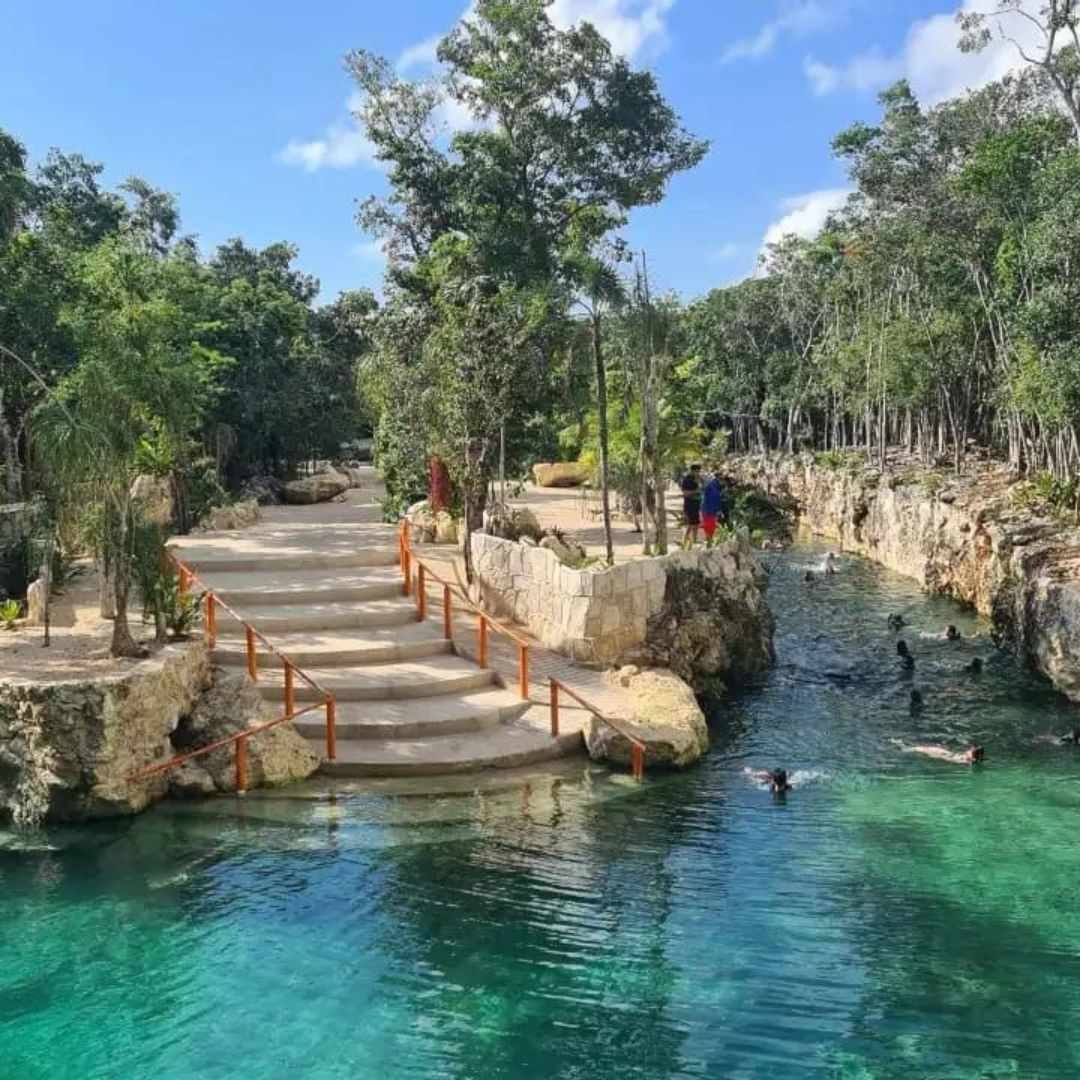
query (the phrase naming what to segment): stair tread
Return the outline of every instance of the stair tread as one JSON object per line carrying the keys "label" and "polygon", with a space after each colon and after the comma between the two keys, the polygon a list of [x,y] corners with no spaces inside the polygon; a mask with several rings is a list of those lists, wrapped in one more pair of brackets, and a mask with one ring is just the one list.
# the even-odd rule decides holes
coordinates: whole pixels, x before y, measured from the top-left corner
{"label": "stair tread", "polygon": [[[365,650],[377,651],[389,645],[404,645],[427,642],[445,643],[441,625],[429,620],[423,623],[410,622],[400,626],[340,628],[334,629],[287,631],[273,635],[272,644],[285,655],[301,654],[336,653],[351,651],[361,652]],[[219,643],[214,653],[227,654],[245,654],[246,646],[242,637],[238,636]]]}
{"label": "stair tread", "polygon": [[227,596],[231,593],[262,593],[286,595],[293,593],[325,592],[332,594],[348,589],[375,586],[401,585],[401,571],[395,566],[351,567],[346,574],[329,568],[312,568],[296,570],[278,569],[215,573],[211,584],[215,591]]}
{"label": "stair tread", "polygon": [[[435,683],[475,674],[493,677],[493,674],[454,654],[448,654],[428,658],[361,665],[333,667],[307,666],[304,671],[332,693],[337,686],[370,686],[421,685],[427,682]],[[279,669],[268,669],[264,674],[260,672],[260,682],[271,685],[283,684],[283,672]],[[298,689],[302,680],[297,679]]]}
{"label": "stair tread", "polygon": [[[454,723],[480,716],[518,711],[529,706],[516,694],[492,685],[493,687],[427,698],[377,700],[354,702],[339,702],[337,708],[337,724],[340,731],[347,731],[350,724],[361,724],[365,727],[385,727],[389,738],[395,728],[405,728],[422,722],[433,725]],[[319,713],[301,720],[311,729],[324,730],[324,719]]]}

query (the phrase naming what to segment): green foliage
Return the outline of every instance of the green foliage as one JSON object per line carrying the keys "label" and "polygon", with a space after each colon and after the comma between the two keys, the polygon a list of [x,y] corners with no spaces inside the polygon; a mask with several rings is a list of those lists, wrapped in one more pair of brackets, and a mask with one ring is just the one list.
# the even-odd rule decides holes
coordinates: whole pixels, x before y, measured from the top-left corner
{"label": "green foliage", "polygon": [[8,599],[0,603],[0,622],[5,631],[11,631],[15,629],[17,620],[22,616],[22,603],[15,599]]}

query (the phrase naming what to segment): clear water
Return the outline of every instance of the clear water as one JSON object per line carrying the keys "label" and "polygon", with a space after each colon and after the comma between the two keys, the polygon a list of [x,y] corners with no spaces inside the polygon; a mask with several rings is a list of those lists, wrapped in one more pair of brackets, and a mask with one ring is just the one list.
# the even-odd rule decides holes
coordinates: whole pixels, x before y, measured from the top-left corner
{"label": "clear water", "polygon": [[[277,797],[160,808],[132,823],[8,838],[0,859],[0,1077],[19,1078],[477,1078],[711,1077],[724,1078],[1066,1078],[1080,1075],[1080,784],[1080,755],[1038,737],[1071,726],[1074,711],[982,639],[950,645],[917,637],[956,621],[967,634],[982,629],[959,609],[865,563],[845,560],[840,577],[808,588],[800,578],[821,553],[809,548],[775,557],[771,599],[778,618],[779,666],[763,685],[715,708],[713,755],[693,772],[634,785],[580,763],[519,779],[454,780],[434,799],[343,791],[331,802],[303,789]],[[906,754],[889,740],[964,742],[984,741],[988,763],[976,771]],[[742,770],[781,764],[798,771],[798,786],[782,803],[751,783]],[[918,663],[913,677],[898,669],[885,617],[902,610]],[[990,662],[978,680],[958,671],[976,653]],[[906,703],[912,685],[924,690],[926,709],[913,718]]]}

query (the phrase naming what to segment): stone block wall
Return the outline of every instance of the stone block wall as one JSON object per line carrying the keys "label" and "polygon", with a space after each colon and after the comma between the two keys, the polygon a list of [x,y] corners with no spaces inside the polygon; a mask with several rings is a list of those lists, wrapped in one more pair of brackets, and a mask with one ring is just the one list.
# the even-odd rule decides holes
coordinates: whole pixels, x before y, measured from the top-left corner
{"label": "stone block wall", "polygon": [[697,570],[712,578],[741,576],[739,556],[744,542],[736,539],[712,548],[676,552],[665,557],[641,558],[609,568],[575,570],[561,564],[552,551],[477,533],[472,536],[472,555],[482,601],[487,611],[525,626],[548,647],[582,662],[616,664],[645,643],[649,619],[663,609],[668,575],[671,568]]}

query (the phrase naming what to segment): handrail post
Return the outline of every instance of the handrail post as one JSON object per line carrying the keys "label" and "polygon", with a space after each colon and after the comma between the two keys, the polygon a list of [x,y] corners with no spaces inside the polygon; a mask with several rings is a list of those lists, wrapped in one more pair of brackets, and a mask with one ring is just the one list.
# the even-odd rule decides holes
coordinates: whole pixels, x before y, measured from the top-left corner
{"label": "handrail post", "polygon": [[245,794],[247,789],[247,735],[243,735],[235,740],[235,774],[236,790],[238,795]]}
{"label": "handrail post", "polygon": [[426,572],[424,564],[418,561],[417,582],[417,593],[416,597],[417,609],[417,622],[423,622],[426,617],[427,611],[426,578]]}
{"label": "handrail post", "polygon": [[443,591],[443,619],[444,637],[448,642],[452,642],[453,638],[452,613],[452,598],[450,584],[444,584]]}
{"label": "handrail post", "polygon": [[488,668],[488,622],[483,612],[479,613],[478,632],[478,666],[483,669]]}
{"label": "handrail post", "polygon": [[286,714],[290,717],[295,713],[295,697],[294,672],[292,664],[286,660],[284,663],[284,693]]}
{"label": "handrail post", "polygon": [[249,677],[254,681],[258,681],[258,669],[256,645],[256,641],[254,629],[249,625],[245,625],[246,637],[246,646],[247,668]]}
{"label": "handrail post", "polygon": [[213,650],[216,646],[217,635],[216,628],[216,599],[213,592],[207,592],[205,602],[205,630],[206,642],[209,649]]}
{"label": "handrail post", "polygon": [[336,699],[332,696],[328,696],[325,701],[326,721],[326,744],[327,760],[332,761],[336,760]]}
{"label": "handrail post", "polygon": [[529,695],[529,667],[528,646],[519,642],[518,647],[519,677],[519,688],[521,699],[528,699]]}
{"label": "handrail post", "polygon": [[559,733],[559,684],[553,677],[550,682],[550,707],[551,733],[552,737],[558,737]]}

